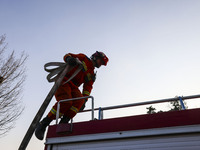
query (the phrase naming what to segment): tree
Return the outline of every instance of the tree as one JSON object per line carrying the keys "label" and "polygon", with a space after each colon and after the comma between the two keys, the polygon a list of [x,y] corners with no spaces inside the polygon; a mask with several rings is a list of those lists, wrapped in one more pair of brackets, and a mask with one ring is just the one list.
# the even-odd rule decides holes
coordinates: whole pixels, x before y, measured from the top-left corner
{"label": "tree", "polygon": [[[174,100],[176,101],[171,101],[170,103],[171,107],[170,105],[170,110],[168,111],[175,111],[182,110],[182,107],[179,100]],[[150,107],[146,107],[147,111],[147,114],[160,113],[164,111],[161,110],[157,112],[155,110],[157,109],[155,108],[151,105]],[[187,103],[183,100],[184,105],[186,109],[188,108]]]}
{"label": "tree", "polygon": [[21,101],[21,96],[23,89],[23,84],[25,80],[26,75],[25,74],[26,71],[25,64],[27,57],[24,52],[18,57],[17,59],[14,51],[6,57],[4,56],[6,51],[7,45],[5,42],[5,35],[1,36],[0,37],[0,136],[4,135],[14,127],[16,121],[24,110],[24,108]]}
{"label": "tree", "polygon": [[148,109],[147,114],[153,114],[157,112],[155,112],[156,108],[155,108],[151,105],[150,107],[146,107],[147,111]]}
{"label": "tree", "polygon": [[[170,111],[173,111],[182,110],[182,108],[181,104],[179,100],[175,100],[177,101],[173,101],[169,103],[173,106],[169,107],[171,108]],[[185,101],[183,101],[185,108],[187,108],[187,105]]]}

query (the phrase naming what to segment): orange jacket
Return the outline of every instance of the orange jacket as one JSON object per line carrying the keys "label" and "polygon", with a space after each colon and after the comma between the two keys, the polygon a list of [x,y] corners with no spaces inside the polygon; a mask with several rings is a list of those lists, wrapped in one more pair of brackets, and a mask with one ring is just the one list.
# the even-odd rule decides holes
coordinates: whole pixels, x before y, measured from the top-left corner
{"label": "orange jacket", "polygon": [[[93,84],[95,80],[94,67],[92,62],[90,58],[89,59],[86,55],[79,53],[81,54],[75,54],[69,53],[64,56],[64,60],[66,60],[66,57],[70,56],[76,58],[78,58],[83,64],[83,69],[71,80],[75,85],[79,87],[82,83],[83,85],[83,90],[82,92],[83,96],[89,96],[93,87]],[[75,71],[78,67],[73,68],[70,72],[66,74],[66,78],[65,79],[69,78]]]}

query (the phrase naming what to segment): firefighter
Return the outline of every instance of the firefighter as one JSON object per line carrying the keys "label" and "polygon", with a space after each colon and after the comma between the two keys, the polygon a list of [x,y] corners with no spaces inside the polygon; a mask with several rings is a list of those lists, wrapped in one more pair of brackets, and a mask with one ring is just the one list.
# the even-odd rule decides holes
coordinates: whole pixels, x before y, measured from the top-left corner
{"label": "firefighter", "polygon": [[[94,72],[95,67],[98,68],[102,66],[102,65],[106,66],[108,61],[108,59],[106,55],[102,52],[100,52],[96,51],[90,58],[83,54],[75,54],[69,53],[64,56],[64,61],[68,63],[70,65],[75,67],[68,73],[67,73],[62,82],[65,83],[78,67],[76,59],[77,58],[82,62],[83,68],[73,79],[65,84],[61,84],[61,85],[57,90],[55,94],[55,97],[57,101],[48,114],[38,125],[35,132],[36,137],[40,140],[43,140],[45,131],[47,126],[56,118],[57,103],[61,100],[79,97],[88,96],[90,95],[96,76]],[[81,99],[83,100],[70,101],[61,103],[60,108],[59,116],[60,114],[61,119],[59,123],[68,123],[70,119],[72,119],[79,111],[84,109],[87,99]],[[82,84],[83,84],[83,91],[81,92],[78,87]]]}

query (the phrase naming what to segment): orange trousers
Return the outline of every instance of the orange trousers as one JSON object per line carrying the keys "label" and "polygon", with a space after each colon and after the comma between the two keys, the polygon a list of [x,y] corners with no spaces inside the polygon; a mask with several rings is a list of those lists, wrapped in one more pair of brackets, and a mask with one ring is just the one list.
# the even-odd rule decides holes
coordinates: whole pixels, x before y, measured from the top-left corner
{"label": "orange trousers", "polygon": [[[55,94],[55,97],[57,101],[48,114],[48,117],[52,119],[52,120],[56,118],[57,108],[57,103],[61,100],[73,98],[79,97],[83,97],[82,93],[80,91],[76,85],[74,85],[71,81],[65,84],[60,86],[57,90]],[[78,100],[65,102],[60,103],[60,110],[59,115],[60,117],[64,115],[67,117],[72,119],[79,111],[82,106],[85,102],[85,101],[83,98],[82,100]]]}

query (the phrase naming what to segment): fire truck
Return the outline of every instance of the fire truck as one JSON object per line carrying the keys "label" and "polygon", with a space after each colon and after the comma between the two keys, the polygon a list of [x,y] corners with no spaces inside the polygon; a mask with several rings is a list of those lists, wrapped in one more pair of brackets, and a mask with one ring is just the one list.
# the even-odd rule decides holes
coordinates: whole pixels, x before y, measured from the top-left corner
{"label": "fire truck", "polygon": [[[200,108],[190,109],[185,109],[183,102],[183,100],[187,100],[200,97],[200,95],[192,95],[194,96],[179,97],[167,99],[157,100],[114,106],[107,107],[101,108],[94,108],[94,101],[92,96],[92,109],[86,110],[84,111],[92,111],[91,120],[87,121],[71,123],[67,124],[58,124],[58,117],[55,125],[49,126],[48,131],[46,137],[45,146],[45,150],[142,150],[146,149],[151,150],[200,150]],[[115,118],[103,119],[103,113],[105,110],[118,109],[128,107],[140,106],[143,105],[159,103],[174,101],[179,99],[182,105],[182,110],[176,111],[172,111],[150,114],[146,114],[131,116],[119,117]],[[94,111],[99,111],[99,115],[98,119],[94,119]],[[59,105],[58,109],[57,113],[59,113]]]}

